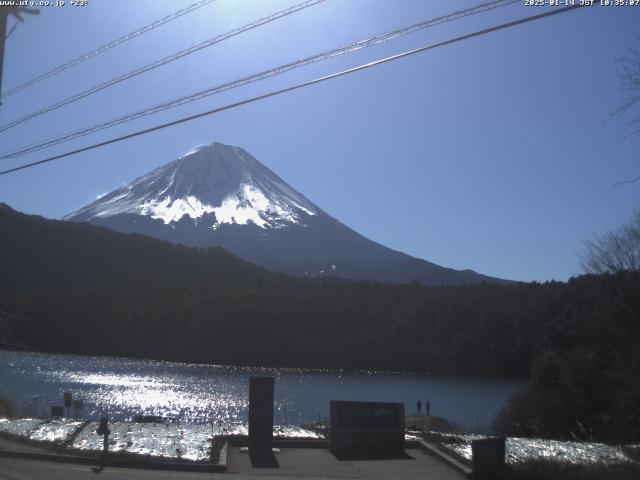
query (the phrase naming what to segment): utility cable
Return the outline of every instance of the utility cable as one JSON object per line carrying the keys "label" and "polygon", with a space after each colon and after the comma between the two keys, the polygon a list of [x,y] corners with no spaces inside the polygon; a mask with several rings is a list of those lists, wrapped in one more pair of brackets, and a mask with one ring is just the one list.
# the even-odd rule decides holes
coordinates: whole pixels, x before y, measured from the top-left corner
{"label": "utility cable", "polygon": [[430,50],[519,25],[584,7],[585,5],[576,4],[571,6],[558,8],[539,14],[530,16],[460,36],[441,42],[414,49],[335,73],[247,99],[169,122],[121,136],[64,153],[2,171],[0,171],[0,176],[64,158],[77,154],[146,134],[235,108],[258,101],[353,73],[386,63]]}
{"label": "utility cable", "polygon": [[327,51],[219,85],[148,108],[70,132],[57,137],[2,153],[0,159],[16,158],[36,151],[63,143],[109,128],[210,96],[218,93],[236,88],[284,73],[297,68],[383,43],[396,38],[447,22],[489,10],[519,2],[521,0],[494,0],[463,10],[430,19],[383,34],[355,42]]}
{"label": "utility cable", "polygon": [[2,99],[19,92],[37,83],[60,73],[85,61],[120,45],[127,41],[137,37],[180,17],[217,0],[202,0],[198,2],[177,11],[141,28],[140,28],[87,53],[81,55],[30,80],[23,83],[3,93],[0,97]]}
{"label": "utility cable", "polygon": [[37,117],[84,98],[117,84],[167,64],[205,48],[216,44],[245,32],[287,16],[312,6],[325,1],[326,0],[306,0],[306,1],[275,13],[210,39],[198,44],[170,55],[139,68],[119,76],[64,99],[41,109],[23,116],[9,123],[0,126],[0,133],[21,124],[33,118]]}

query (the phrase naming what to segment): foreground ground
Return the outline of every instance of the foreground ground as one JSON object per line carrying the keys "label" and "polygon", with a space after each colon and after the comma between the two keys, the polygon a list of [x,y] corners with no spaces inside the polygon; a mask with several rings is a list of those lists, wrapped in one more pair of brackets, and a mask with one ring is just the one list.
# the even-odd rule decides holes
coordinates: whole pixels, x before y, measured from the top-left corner
{"label": "foreground ground", "polygon": [[[158,480],[181,479],[209,478],[215,475],[218,478],[223,478],[228,476],[211,473],[197,473],[173,471],[164,471],[117,468],[107,468],[101,471],[95,467],[84,465],[70,464],[33,460],[9,458],[1,458],[0,463],[0,480],[31,480],[39,479],[56,480],[107,479],[139,479]],[[232,477],[240,479],[243,477]]]}
{"label": "foreground ground", "polygon": [[398,478],[412,479],[425,478],[436,480],[456,480],[466,478],[419,451],[407,451],[410,458],[402,460],[381,460],[339,461],[327,452],[315,449],[294,449],[282,451],[278,458],[280,468],[272,468],[266,469],[252,468],[248,460],[236,459],[229,473],[224,474],[165,471],[108,467],[100,471],[95,467],[80,465],[31,460],[7,458],[0,459],[0,478],[11,480],[49,479],[54,480],[96,479],[97,476],[107,479],[145,479],[154,480],[212,478],[230,478],[238,480],[246,479],[266,478],[274,480],[298,478],[321,479],[375,479]]}
{"label": "foreground ground", "polygon": [[418,479],[428,478],[434,480],[461,480],[465,477],[441,461],[434,458],[418,449],[407,449],[405,458],[399,459],[349,460],[339,460],[326,450],[313,448],[297,449],[282,449],[280,453],[275,456],[279,468],[262,469],[252,468],[249,456],[235,448],[230,451],[229,471],[235,473],[232,478],[239,478],[238,475],[271,479],[282,478],[354,479],[387,479],[391,478]]}
{"label": "foreground ground", "polygon": [[[67,479],[71,480],[94,479],[98,477],[105,479],[142,479],[157,480],[209,478],[253,479],[266,478],[271,480],[300,478],[319,479],[385,479],[389,478],[447,480],[461,480],[465,477],[444,463],[418,449],[408,449],[406,457],[399,459],[352,460],[339,460],[326,450],[318,448],[284,448],[274,456],[276,468],[254,468],[248,454],[243,452],[238,448],[234,447],[229,450],[228,463],[228,473],[204,473],[111,467],[100,469],[95,466],[16,458],[0,457],[0,480],[33,480],[37,479],[60,480]],[[26,446],[0,438],[0,450],[22,451],[36,453],[40,450],[36,447]]]}

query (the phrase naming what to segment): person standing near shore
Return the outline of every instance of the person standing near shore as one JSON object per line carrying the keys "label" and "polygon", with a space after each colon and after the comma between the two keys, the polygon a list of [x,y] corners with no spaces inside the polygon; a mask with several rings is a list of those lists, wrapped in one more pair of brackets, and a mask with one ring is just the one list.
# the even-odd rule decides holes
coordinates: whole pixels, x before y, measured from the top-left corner
{"label": "person standing near shore", "polygon": [[417,406],[417,415],[419,416],[421,415],[422,407],[422,403],[420,399],[418,399],[416,404]]}
{"label": "person standing near shore", "polygon": [[428,399],[426,402],[426,415],[429,416],[430,416],[430,403]]}

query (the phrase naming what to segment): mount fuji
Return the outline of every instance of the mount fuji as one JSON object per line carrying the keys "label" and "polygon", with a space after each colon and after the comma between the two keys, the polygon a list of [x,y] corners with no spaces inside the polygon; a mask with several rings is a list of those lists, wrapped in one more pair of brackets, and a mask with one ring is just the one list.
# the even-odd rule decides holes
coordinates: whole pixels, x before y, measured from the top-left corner
{"label": "mount fuji", "polygon": [[217,143],[199,148],[99,198],[90,204],[64,217],[67,221],[88,222],[121,232],[142,234],[180,244],[197,247],[220,246],[249,261],[268,268],[295,276],[333,276],[393,283],[419,282],[426,285],[455,285],[502,281],[470,270],[456,270],[440,266],[385,247],[364,237],[329,215],[241,148]]}

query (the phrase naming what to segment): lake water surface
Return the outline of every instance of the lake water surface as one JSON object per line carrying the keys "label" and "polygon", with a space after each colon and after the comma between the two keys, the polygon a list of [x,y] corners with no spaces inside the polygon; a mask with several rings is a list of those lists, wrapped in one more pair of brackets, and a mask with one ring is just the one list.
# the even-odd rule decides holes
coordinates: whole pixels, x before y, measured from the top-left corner
{"label": "lake water surface", "polygon": [[417,399],[430,402],[431,414],[446,418],[467,431],[486,430],[500,410],[513,394],[525,386],[519,381],[378,372],[350,372],[296,369],[268,369],[190,364],[120,358],[0,351],[0,396],[9,399],[19,416],[43,415],[53,405],[62,405],[63,392],[69,391],[84,403],[83,417],[93,419],[106,415],[115,420],[126,420],[140,414],[165,416],[188,422],[203,423],[246,421],[248,417],[248,396],[249,376],[266,375],[275,377],[275,423],[283,425],[299,425],[329,416],[329,400],[358,400],[403,402],[407,413],[415,412]]}

